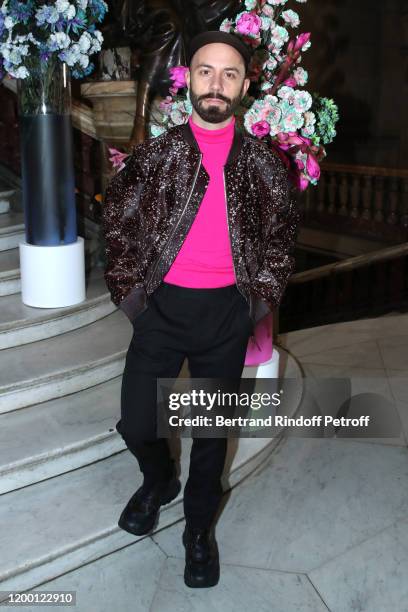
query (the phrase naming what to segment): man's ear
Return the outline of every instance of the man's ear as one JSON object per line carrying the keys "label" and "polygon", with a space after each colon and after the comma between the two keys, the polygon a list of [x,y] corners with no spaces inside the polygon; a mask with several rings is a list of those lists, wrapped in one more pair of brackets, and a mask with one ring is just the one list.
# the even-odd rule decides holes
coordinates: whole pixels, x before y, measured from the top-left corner
{"label": "man's ear", "polygon": [[249,78],[245,78],[244,81],[243,92],[244,97],[248,89],[251,82]]}
{"label": "man's ear", "polygon": [[190,87],[190,70],[188,69],[185,73],[185,79],[187,84],[188,90]]}

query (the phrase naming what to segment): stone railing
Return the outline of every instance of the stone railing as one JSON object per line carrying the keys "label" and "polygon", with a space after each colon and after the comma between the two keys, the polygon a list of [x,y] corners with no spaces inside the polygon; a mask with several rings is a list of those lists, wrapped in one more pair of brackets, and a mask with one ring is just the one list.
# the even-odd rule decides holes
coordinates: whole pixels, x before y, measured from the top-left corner
{"label": "stone railing", "polygon": [[274,314],[274,335],[287,331],[370,316],[377,316],[393,310],[406,310],[408,305],[408,242],[365,254],[356,256],[308,270],[296,273],[292,275],[279,309]]}
{"label": "stone railing", "polygon": [[384,242],[397,243],[408,239],[408,170],[374,167],[347,165],[324,162],[321,167],[322,173],[317,187],[310,186],[302,197],[304,202],[304,220],[305,224],[326,229],[384,240]]}

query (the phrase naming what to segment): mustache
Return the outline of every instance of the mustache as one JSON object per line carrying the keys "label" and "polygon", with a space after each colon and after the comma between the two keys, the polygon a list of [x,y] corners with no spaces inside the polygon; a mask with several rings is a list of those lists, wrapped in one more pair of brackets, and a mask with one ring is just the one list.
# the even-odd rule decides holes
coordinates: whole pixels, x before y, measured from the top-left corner
{"label": "mustache", "polygon": [[231,101],[230,99],[220,94],[216,95],[217,94],[210,95],[203,95],[199,97],[198,101],[200,101],[206,99],[215,99],[225,101],[226,103],[230,103]]}

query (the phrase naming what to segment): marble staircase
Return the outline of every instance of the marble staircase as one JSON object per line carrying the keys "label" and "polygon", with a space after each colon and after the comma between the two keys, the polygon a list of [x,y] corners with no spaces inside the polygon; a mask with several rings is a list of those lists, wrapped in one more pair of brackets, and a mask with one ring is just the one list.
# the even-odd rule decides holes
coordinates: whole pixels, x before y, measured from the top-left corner
{"label": "marble staircase", "polygon": [[[87,272],[87,298],[83,303],[66,308],[52,309],[31,308],[22,303],[20,294],[18,242],[24,238],[23,215],[10,209],[0,214],[0,548],[0,591],[32,589],[69,571],[74,571],[141,539],[126,533],[117,526],[118,516],[132,493],[141,485],[141,478],[136,462],[114,427],[120,416],[120,389],[125,357],[132,333],[131,325],[123,313],[112,304],[104,282],[102,268],[93,268]],[[231,440],[225,474],[225,488],[236,486],[266,460],[280,439],[248,439]],[[159,529],[166,527],[183,517],[182,490],[179,497],[161,511]],[[183,438],[179,444],[181,479],[184,485],[188,472],[188,459],[191,440]],[[284,375],[301,377],[297,362],[282,348]],[[185,363],[180,376],[189,376]]]}

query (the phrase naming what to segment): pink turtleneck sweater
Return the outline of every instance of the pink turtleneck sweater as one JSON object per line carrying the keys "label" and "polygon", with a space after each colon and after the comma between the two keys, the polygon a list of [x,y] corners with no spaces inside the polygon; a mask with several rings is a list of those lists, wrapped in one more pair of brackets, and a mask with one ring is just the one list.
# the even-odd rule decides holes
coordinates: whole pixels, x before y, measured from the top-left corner
{"label": "pink turtleneck sweater", "polygon": [[229,234],[228,229],[223,177],[223,167],[227,160],[234,136],[235,122],[234,116],[226,127],[214,130],[205,129],[195,124],[190,116],[189,122],[203,156],[202,162],[210,178],[209,185],[201,203],[197,214],[182,246],[170,269],[164,277],[164,281],[176,285],[194,288],[212,288],[230,285],[236,282],[235,278]]}

